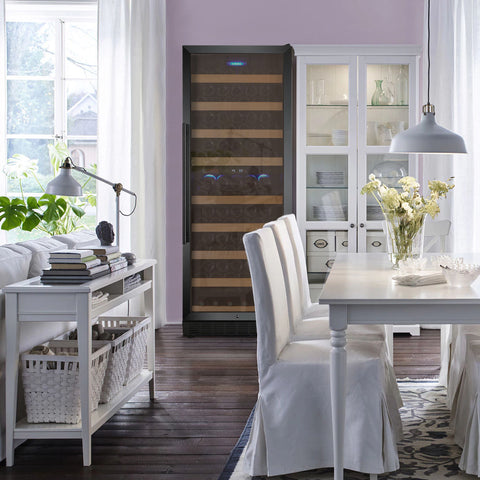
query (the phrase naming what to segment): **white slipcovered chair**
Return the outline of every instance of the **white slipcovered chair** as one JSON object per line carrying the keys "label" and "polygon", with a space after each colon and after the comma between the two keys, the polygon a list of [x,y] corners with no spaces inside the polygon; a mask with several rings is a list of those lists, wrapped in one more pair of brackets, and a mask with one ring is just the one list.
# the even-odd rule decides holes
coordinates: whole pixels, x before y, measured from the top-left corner
{"label": "white slipcovered chair", "polygon": [[[328,326],[329,306],[311,302],[305,253],[298,225],[294,214],[288,214],[280,217],[277,221],[285,224],[292,248],[295,265],[296,274],[300,291],[301,311],[301,322],[298,322],[294,330],[296,339],[316,337],[323,338],[330,335]],[[382,326],[378,325],[349,326],[347,333],[350,337],[361,335],[370,335],[379,336],[384,339],[387,345],[387,351],[391,362],[393,362],[393,329],[391,325]],[[292,281],[294,281],[293,275],[291,275]],[[308,319],[316,319],[312,322]]]}
{"label": "white slipcovered chair", "polygon": [[[302,275],[302,270],[306,270],[305,259],[297,261],[295,257],[295,247],[289,233],[289,229],[298,231],[294,216],[290,215],[268,223],[264,227],[271,228],[274,234],[282,266],[287,292],[287,298],[291,323],[291,339],[296,340],[322,339],[330,339],[329,317],[328,306],[323,305],[316,309],[312,303],[308,304],[303,293],[303,285],[299,280]],[[348,338],[358,338],[378,340],[385,340],[385,328],[381,325],[351,325],[347,330]],[[313,316],[315,310],[324,314],[317,317]],[[297,263],[301,268],[298,272]],[[302,316],[306,313],[306,317]]]}
{"label": "white slipcovered chair", "polygon": [[454,425],[455,442],[463,448],[462,454],[459,464],[459,468],[467,473],[480,476],[480,337],[475,335],[464,334],[465,346],[465,364],[459,385],[452,414],[452,418]]}
{"label": "white slipcovered chair", "polygon": [[[286,291],[281,262],[272,229],[263,228],[247,234],[243,237],[252,279],[257,329],[257,355],[259,382],[259,393],[250,436],[245,451],[246,472],[250,475],[277,475],[333,466],[330,384],[330,345],[328,340],[290,341],[290,322]],[[396,443],[401,433],[401,424],[398,407],[401,402],[393,371],[387,359],[384,341],[348,340],[347,347],[346,426],[345,445],[345,468],[371,474],[376,474],[396,470],[399,466]]]}

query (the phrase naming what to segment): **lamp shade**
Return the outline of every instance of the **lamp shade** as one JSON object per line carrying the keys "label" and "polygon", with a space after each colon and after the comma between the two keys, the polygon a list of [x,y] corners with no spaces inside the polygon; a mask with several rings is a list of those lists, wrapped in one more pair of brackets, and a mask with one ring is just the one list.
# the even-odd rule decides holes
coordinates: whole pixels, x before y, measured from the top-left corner
{"label": "lamp shade", "polygon": [[389,151],[396,153],[413,153],[436,154],[458,154],[467,153],[464,141],[462,137],[438,125],[435,120],[435,114],[431,112],[424,112],[421,122],[417,125],[397,134],[392,140]]}
{"label": "lamp shade", "polygon": [[58,175],[47,184],[46,191],[47,194],[67,196],[82,196],[82,190],[81,186],[72,176],[72,169],[70,168],[61,167]]}

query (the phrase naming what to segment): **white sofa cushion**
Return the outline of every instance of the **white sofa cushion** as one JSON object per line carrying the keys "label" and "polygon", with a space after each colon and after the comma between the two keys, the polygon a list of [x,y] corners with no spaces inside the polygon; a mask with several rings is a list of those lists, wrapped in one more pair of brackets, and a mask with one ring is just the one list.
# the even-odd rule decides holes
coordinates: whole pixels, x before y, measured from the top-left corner
{"label": "white sofa cushion", "polygon": [[54,235],[53,238],[62,242],[66,244],[70,248],[83,248],[91,246],[100,246],[100,241],[97,237],[95,231],[86,230],[82,230],[67,234],[59,235]]}
{"label": "white sofa cushion", "polygon": [[[26,248],[20,247],[17,249],[8,248],[8,246],[0,246],[0,288],[13,283],[26,279],[28,274],[32,256],[32,252]],[[17,247],[16,245],[12,245],[12,247]]]}
{"label": "white sofa cushion", "polygon": [[50,237],[44,237],[39,239],[21,242],[16,243],[32,251],[32,256],[28,277],[31,278],[42,274],[42,270],[47,268],[49,264],[48,260],[50,252],[53,251],[68,248],[66,244],[60,241]]}

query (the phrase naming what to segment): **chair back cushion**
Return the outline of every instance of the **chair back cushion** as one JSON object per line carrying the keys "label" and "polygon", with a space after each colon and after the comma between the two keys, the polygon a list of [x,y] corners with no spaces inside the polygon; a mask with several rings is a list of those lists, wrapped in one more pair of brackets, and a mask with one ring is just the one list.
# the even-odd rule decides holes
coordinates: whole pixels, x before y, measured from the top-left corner
{"label": "chair back cushion", "polygon": [[308,308],[311,304],[311,302],[307,272],[305,252],[297,222],[294,214],[289,214],[281,217],[277,220],[285,222],[293,246],[298,278],[303,304],[303,312],[305,313]]}
{"label": "chair back cushion", "polygon": [[286,291],[282,268],[273,232],[270,228],[264,228],[245,234],[243,238],[252,280],[256,319],[257,333],[257,359],[260,383],[267,370],[276,360],[280,352],[289,340],[290,328]]}
{"label": "chair back cushion", "polygon": [[273,230],[282,266],[286,288],[289,311],[289,315],[291,323],[292,333],[295,331],[295,325],[302,320],[302,311],[303,301],[301,287],[298,276],[293,245],[288,231],[286,222],[282,221],[275,221],[264,225]]}

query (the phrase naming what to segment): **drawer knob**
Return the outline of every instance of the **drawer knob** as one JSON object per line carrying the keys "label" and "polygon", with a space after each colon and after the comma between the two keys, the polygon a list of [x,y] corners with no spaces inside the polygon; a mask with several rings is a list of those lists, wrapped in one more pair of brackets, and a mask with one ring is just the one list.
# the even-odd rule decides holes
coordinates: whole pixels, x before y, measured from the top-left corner
{"label": "drawer knob", "polygon": [[355,224],[353,223],[351,223],[350,226],[350,228],[355,228]]}

